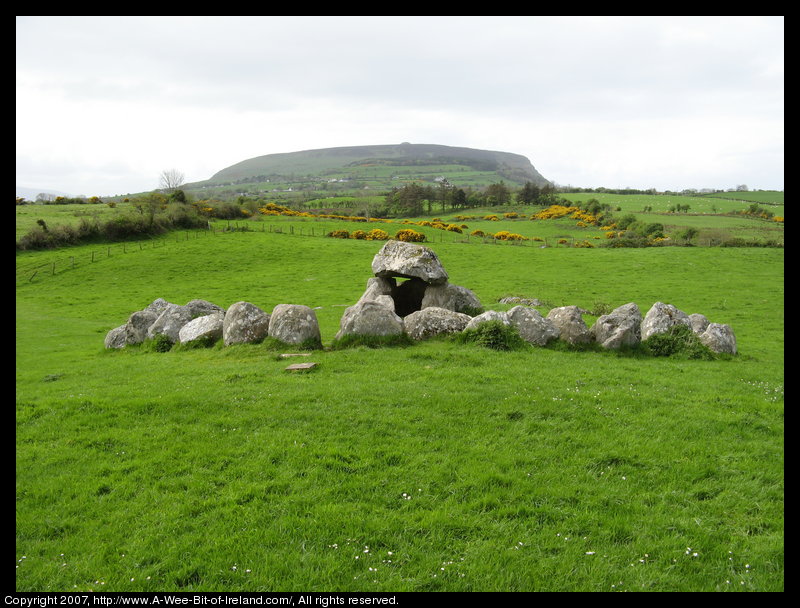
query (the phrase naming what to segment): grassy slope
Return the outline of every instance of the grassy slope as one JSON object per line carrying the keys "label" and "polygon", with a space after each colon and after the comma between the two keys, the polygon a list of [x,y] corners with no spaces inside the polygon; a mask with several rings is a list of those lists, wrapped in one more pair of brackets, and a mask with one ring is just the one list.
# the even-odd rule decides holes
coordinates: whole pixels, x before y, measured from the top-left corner
{"label": "grassy slope", "polygon": [[[165,353],[103,351],[104,333],[159,296],[178,303],[201,297],[225,306],[244,299],[268,309],[285,301],[316,306],[325,342],[334,336],[343,307],[362,293],[378,243],[263,233],[237,233],[184,241],[165,240],[163,247],[116,255],[17,285],[17,589],[22,590],[624,590],[782,590],[783,578],[783,250],[704,249],[578,250],[434,243],[454,283],[472,287],[487,306],[506,293],[536,297],[556,305],[637,302],[644,311],[658,299],[735,327],[741,355],[734,360],[707,362],[617,357],[613,354],[538,349],[522,353],[496,353],[439,342],[406,348],[315,353],[321,369],[310,375],[287,375],[282,362],[258,346]],[[18,265],[46,258],[44,253],[18,256]],[[75,248],[76,257],[84,259],[89,248]]]}

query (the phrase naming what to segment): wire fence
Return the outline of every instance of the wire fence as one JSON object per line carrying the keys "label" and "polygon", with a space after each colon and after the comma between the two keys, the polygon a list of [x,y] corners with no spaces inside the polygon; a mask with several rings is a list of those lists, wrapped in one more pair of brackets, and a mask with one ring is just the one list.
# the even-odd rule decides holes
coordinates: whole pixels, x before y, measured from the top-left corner
{"label": "wire fence", "polygon": [[[116,256],[162,248],[195,240],[222,235],[231,235],[252,232],[263,232],[310,237],[327,237],[329,231],[318,226],[306,225],[261,223],[255,228],[252,222],[227,221],[225,225],[211,225],[208,229],[202,230],[176,231],[166,236],[137,241],[127,241],[110,244],[104,244],[88,249],[82,248],[79,254],[69,253],[69,249],[62,249],[44,261],[38,255],[36,261],[16,263],[16,285],[35,283],[45,280],[49,277],[81,267],[101,262]],[[567,247],[574,246],[575,238],[543,238],[539,241],[531,240],[502,240],[487,236],[477,236],[437,230],[438,234],[426,233],[427,243],[473,243],[509,246],[548,247],[561,245]]]}

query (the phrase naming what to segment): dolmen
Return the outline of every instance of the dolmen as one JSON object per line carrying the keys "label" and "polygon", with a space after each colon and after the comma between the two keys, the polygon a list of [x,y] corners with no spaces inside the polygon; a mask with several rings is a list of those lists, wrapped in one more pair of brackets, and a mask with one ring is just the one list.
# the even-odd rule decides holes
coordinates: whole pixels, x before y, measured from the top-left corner
{"label": "dolmen", "polygon": [[389,240],[374,257],[371,266],[374,276],[367,281],[366,289],[355,305],[347,308],[342,317],[336,340],[348,335],[377,336],[388,336],[406,333],[414,339],[424,339],[444,333],[461,332],[473,317],[469,314],[481,310],[481,303],[472,291],[464,287],[449,283],[449,276],[437,255],[432,249],[415,243]]}

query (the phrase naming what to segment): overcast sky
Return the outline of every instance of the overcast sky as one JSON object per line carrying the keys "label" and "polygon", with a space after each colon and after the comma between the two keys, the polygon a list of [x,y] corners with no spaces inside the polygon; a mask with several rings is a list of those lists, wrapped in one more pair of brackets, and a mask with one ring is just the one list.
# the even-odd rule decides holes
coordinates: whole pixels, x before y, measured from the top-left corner
{"label": "overcast sky", "polygon": [[237,162],[260,155],[328,147],[409,142],[472,147],[523,154],[548,179],[561,185],[671,189],[716,188],[784,189],[784,17],[427,17],[16,17],[16,185],[88,196],[130,193],[156,189],[161,170],[176,168],[190,181],[200,181]]}

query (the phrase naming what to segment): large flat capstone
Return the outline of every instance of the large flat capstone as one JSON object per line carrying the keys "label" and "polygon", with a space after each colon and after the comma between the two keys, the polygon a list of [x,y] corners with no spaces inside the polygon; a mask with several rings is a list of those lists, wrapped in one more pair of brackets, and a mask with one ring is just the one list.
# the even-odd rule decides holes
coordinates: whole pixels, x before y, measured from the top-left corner
{"label": "large flat capstone", "polygon": [[372,270],[376,277],[389,278],[393,277],[418,278],[431,285],[437,285],[446,283],[449,277],[435,252],[427,247],[413,243],[392,240],[387,242],[375,256],[372,263]]}

